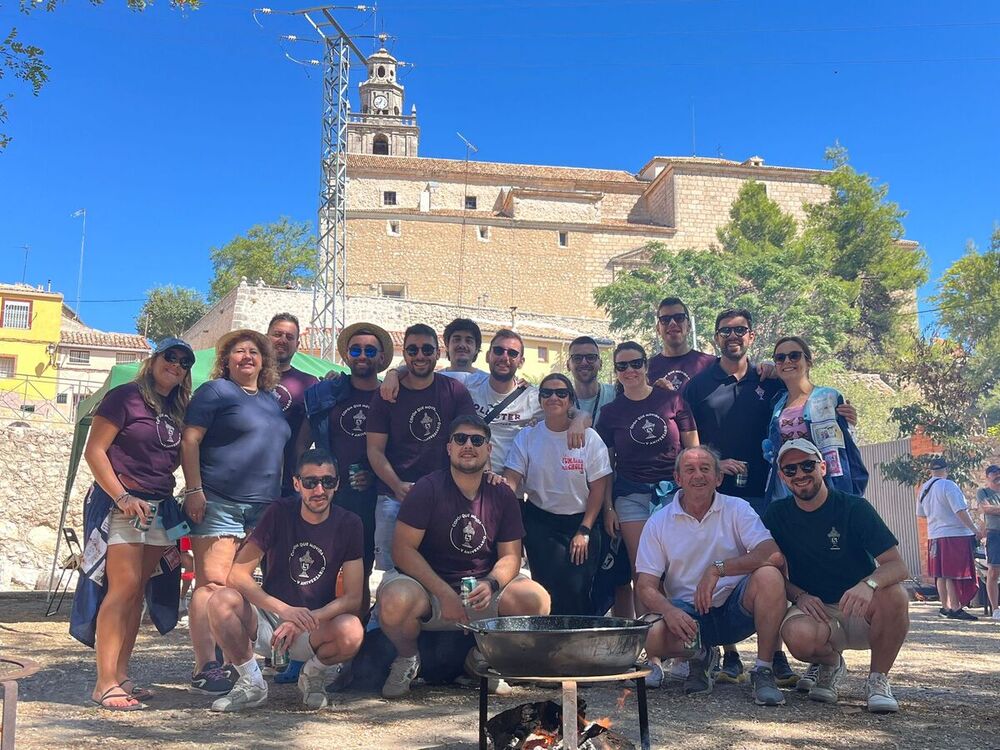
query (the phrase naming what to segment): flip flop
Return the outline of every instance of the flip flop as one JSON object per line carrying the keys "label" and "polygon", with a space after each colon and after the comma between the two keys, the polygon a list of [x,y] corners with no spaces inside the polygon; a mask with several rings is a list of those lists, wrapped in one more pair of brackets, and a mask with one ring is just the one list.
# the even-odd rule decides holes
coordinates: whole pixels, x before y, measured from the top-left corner
{"label": "flip flop", "polygon": [[[135,699],[122,689],[120,685],[115,685],[104,692],[99,699],[90,699],[93,703],[103,710],[118,712],[127,712],[141,710],[147,708],[146,704],[139,702],[134,704],[122,706],[110,705],[106,702],[110,699],[121,698],[132,700]],[[120,691],[120,694],[110,695],[113,691]]]}
{"label": "flip flop", "polygon": [[[133,698],[140,701],[144,701],[154,697],[155,696],[155,692],[147,688],[136,685],[135,681],[130,678],[120,683],[120,687]],[[134,686],[129,690],[124,687],[126,683],[130,683]]]}

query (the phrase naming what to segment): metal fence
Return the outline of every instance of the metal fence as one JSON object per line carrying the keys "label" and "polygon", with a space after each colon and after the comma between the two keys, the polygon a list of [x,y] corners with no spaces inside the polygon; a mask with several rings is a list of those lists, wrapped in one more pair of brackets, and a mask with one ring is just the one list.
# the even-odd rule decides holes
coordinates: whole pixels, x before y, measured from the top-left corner
{"label": "metal fence", "polygon": [[909,454],[911,450],[910,437],[893,441],[860,446],[860,451],[870,475],[870,479],[865,496],[878,512],[899,541],[901,554],[909,569],[911,576],[919,576],[921,569],[921,555],[915,511],[915,488],[884,478],[881,469],[882,464],[900,456]]}

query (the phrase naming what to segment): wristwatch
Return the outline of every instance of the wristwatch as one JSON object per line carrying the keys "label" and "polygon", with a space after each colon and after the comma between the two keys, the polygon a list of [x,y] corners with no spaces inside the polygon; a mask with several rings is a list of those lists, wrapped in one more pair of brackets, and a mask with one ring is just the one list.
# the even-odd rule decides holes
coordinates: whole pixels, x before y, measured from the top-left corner
{"label": "wristwatch", "polygon": [[724,564],[725,564],[723,560],[717,560],[712,563],[717,570],[720,577],[724,577]]}
{"label": "wristwatch", "polygon": [[868,586],[875,592],[879,587],[879,583],[870,577],[865,579],[864,583]]}
{"label": "wristwatch", "polygon": [[589,539],[590,534],[592,529],[582,524],[578,528],[576,534],[581,535]]}
{"label": "wristwatch", "polygon": [[491,576],[486,576],[483,580],[488,584],[493,595],[499,592],[500,588],[499,584],[497,580]]}

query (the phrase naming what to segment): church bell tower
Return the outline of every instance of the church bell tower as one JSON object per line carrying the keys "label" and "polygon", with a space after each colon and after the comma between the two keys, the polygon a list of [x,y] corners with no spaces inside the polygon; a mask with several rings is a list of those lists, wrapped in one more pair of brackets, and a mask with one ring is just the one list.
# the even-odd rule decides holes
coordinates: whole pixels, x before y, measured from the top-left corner
{"label": "church bell tower", "polygon": [[410,115],[404,114],[404,88],[397,80],[398,61],[383,47],[367,58],[367,79],[359,85],[361,110],[359,114],[351,112],[348,125],[348,152],[379,155],[414,157],[418,155],[419,128],[416,121],[416,107],[412,106]]}

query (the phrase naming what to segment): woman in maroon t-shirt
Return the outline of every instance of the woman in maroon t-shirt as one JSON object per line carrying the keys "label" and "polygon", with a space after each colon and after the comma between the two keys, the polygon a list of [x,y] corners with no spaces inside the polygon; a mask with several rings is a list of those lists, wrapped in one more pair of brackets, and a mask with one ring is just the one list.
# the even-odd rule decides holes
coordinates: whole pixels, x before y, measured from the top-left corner
{"label": "woman in maroon t-shirt", "polygon": [[[145,706],[140,701],[150,696],[149,691],[136,687],[128,675],[128,664],[139,626],[143,593],[147,582],[165,549],[173,545],[158,518],[159,503],[172,500],[175,470],[179,467],[181,428],[191,393],[191,368],[196,360],[191,346],[178,338],[162,340],[151,357],[142,363],[135,381],[109,390],[96,411],[84,455],[95,479],[86,503],[106,503],[110,510],[106,558],[107,590],[98,610],[96,625],[96,656],[97,678],[92,697],[103,708],[111,710],[136,710]],[[133,524],[141,521],[150,528],[143,530]]]}

